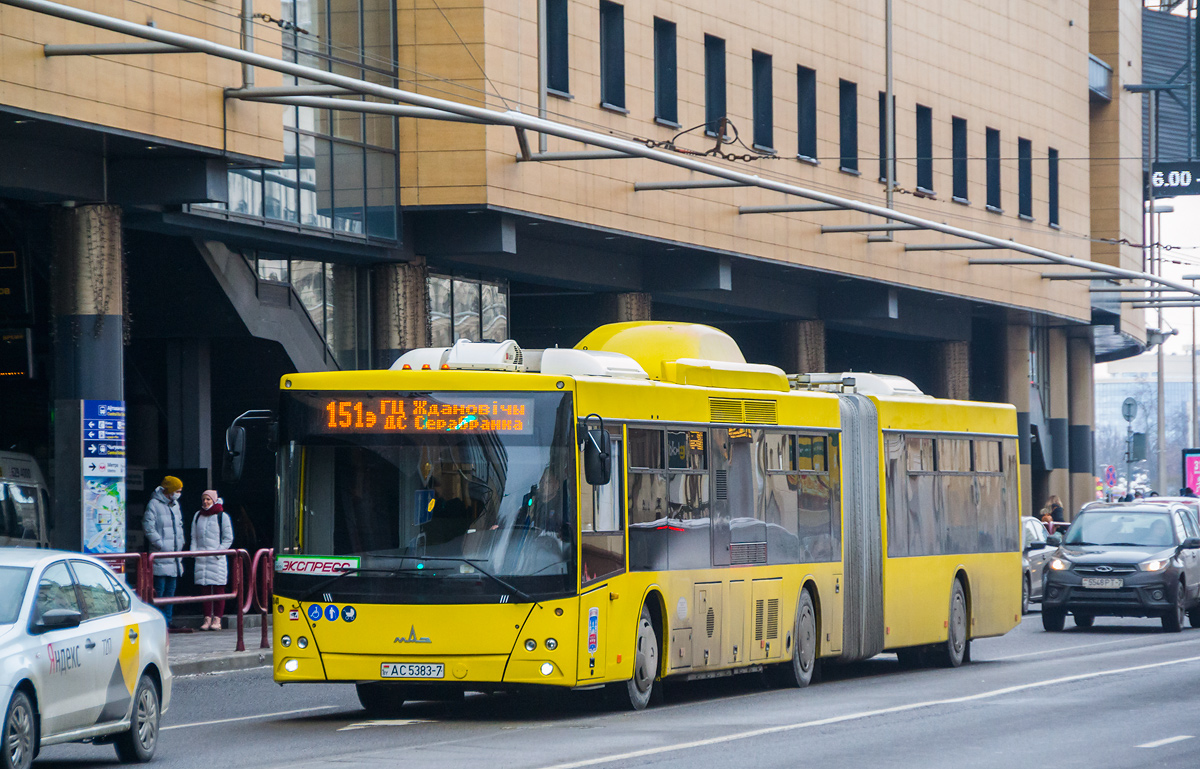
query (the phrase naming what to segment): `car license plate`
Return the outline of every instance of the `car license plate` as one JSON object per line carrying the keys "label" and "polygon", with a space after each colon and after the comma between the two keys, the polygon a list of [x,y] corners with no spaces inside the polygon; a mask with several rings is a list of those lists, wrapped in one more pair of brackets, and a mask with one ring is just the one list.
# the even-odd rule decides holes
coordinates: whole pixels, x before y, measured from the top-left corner
{"label": "car license plate", "polygon": [[444,664],[440,663],[381,663],[381,678],[440,679],[444,678]]}
{"label": "car license plate", "polygon": [[1119,578],[1091,578],[1085,577],[1082,581],[1083,588],[1096,589],[1118,589],[1123,587],[1123,579]]}

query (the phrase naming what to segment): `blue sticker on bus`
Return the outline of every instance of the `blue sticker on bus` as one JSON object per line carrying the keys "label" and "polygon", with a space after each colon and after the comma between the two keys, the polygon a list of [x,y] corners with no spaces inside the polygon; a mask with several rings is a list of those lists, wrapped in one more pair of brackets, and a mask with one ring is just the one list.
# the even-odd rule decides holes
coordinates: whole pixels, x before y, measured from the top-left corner
{"label": "blue sticker on bus", "polygon": [[335,605],[331,604],[325,607],[325,616],[327,620],[332,621],[337,620],[339,615],[339,608]]}
{"label": "blue sticker on bus", "polygon": [[313,604],[309,606],[308,614],[309,618],[314,621],[320,620],[323,615],[322,607],[318,604]]}
{"label": "blue sticker on bus", "polygon": [[342,608],[341,615],[343,621],[348,622],[353,622],[356,618],[356,611],[354,607],[350,606],[346,606]]}

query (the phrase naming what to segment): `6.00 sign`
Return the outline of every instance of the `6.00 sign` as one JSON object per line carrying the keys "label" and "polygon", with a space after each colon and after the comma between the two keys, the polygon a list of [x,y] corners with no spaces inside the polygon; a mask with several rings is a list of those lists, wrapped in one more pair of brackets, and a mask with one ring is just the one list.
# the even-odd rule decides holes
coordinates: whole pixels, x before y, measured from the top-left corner
{"label": "6.00 sign", "polygon": [[1155,163],[1149,179],[1156,196],[1169,197],[1181,195],[1200,195],[1200,163]]}

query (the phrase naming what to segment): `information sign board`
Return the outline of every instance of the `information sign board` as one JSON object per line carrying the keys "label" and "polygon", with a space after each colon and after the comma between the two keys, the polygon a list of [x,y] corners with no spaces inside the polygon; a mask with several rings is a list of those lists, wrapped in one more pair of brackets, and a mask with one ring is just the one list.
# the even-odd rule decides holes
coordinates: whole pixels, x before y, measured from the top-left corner
{"label": "information sign board", "polygon": [[1183,472],[1184,486],[1191,488],[1195,492],[1200,493],[1200,458],[1200,448],[1187,448],[1182,450]]}
{"label": "information sign board", "polygon": [[1174,163],[1154,163],[1148,181],[1153,190],[1155,197],[1172,197],[1184,195],[1200,195],[1200,162],[1176,162]]}
{"label": "information sign board", "polygon": [[126,419],[124,402],[115,400],[83,400],[81,409],[82,549],[85,553],[117,553],[125,551],[126,537],[126,493],[125,476],[126,470],[125,447]]}

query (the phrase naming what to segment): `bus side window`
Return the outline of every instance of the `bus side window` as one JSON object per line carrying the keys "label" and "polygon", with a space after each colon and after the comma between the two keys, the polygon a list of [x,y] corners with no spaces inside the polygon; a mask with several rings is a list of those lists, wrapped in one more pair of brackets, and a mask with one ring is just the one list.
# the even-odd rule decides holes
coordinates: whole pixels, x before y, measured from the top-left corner
{"label": "bus side window", "polygon": [[[580,584],[585,586],[606,577],[623,572],[625,567],[624,524],[624,469],[625,465],[622,439],[619,433],[612,435],[612,471],[609,483],[602,486],[591,486],[581,477],[582,571]],[[581,452],[580,460],[581,466],[583,460]]]}
{"label": "bus side window", "polygon": [[907,475],[906,467],[905,438],[902,434],[890,433],[885,435],[887,527],[887,557],[900,557],[909,555],[908,531],[906,505],[905,482]]}

